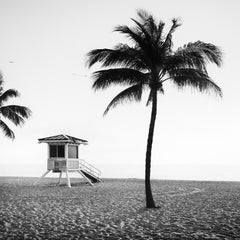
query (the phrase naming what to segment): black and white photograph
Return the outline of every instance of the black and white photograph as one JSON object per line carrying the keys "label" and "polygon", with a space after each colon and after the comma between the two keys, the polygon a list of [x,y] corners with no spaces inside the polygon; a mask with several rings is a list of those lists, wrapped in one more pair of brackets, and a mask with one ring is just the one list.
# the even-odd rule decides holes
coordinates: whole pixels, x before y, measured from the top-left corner
{"label": "black and white photograph", "polygon": [[236,0],[121,0],[0,0],[0,239],[7,240],[115,240],[240,240],[240,83],[238,71],[240,60],[240,1]]}

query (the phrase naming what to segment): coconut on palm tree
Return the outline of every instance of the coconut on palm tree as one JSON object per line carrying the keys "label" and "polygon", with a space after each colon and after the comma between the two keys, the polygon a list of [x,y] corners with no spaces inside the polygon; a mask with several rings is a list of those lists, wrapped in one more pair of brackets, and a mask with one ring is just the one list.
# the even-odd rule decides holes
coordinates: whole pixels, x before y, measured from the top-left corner
{"label": "coconut on palm tree", "polygon": [[17,126],[18,126],[24,123],[27,118],[31,115],[31,110],[24,106],[14,105],[8,105],[4,104],[11,98],[14,98],[19,96],[19,92],[17,90],[13,89],[9,89],[5,91],[4,92],[3,86],[3,82],[2,75],[0,75],[0,127],[3,131],[5,135],[6,136],[12,139],[16,138],[15,137],[14,133],[9,127],[3,120],[7,119],[9,120]]}
{"label": "coconut on palm tree", "polygon": [[201,92],[214,91],[217,95],[222,96],[221,88],[215,84],[208,74],[206,67],[207,63],[213,63],[221,67],[222,59],[222,54],[220,49],[216,46],[210,43],[206,43],[201,41],[191,42],[175,50],[173,48],[172,36],[175,30],[181,25],[178,19],[173,19],[170,30],[164,34],[164,22],[155,20],[153,16],[142,10],[138,10],[138,14],[139,20],[131,19],[134,23],[134,27],[129,27],[125,25],[116,26],[115,31],[123,34],[131,41],[131,45],[127,44],[117,44],[113,49],[97,49],[90,51],[87,55],[87,64],[89,68],[96,63],[101,63],[102,69],[93,73],[94,82],[92,87],[96,90],[103,90],[113,85],[117,85],[126,86],[126,89],[120,92],[110,103],[105,110],[104,114],[119,104],[128,101],[140,101],[142,98],[142,94],[146,89],[149,93],[147,101],[147,105],[151,105],[152,110],[151,114],[147,144],[145,166],[145,176],[146,208],[154,208],[155,204],[153,199],[150,180],[151,160],[151,153],[153,140],[155,121],[157,113],[157,107],[158,93],[164,94],[164,82],[171,81],[180,88],[187,86],[195,88]]}

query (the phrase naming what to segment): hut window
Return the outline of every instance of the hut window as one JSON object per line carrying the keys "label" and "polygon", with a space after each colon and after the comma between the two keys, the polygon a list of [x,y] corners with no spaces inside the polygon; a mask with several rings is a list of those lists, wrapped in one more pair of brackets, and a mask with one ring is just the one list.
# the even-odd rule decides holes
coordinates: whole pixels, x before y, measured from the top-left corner
{"label": "hut window", "polygon": [[64,153],[64,145],[50,145],[50,157],[60,158],[64,158],[65,154]]}
{"label": "hut window", "polygon": [[78,146],[73,146],[69,145],[68,148],[68,157],[71,158],[78,158]]}

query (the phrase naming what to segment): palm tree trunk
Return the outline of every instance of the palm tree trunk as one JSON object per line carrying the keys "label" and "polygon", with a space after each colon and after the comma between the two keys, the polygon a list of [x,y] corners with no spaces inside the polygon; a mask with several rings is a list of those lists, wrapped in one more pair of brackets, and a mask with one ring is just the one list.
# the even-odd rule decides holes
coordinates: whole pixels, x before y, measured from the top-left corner
{"label": "palm tree trunk", "polygon": [[155,121],[157,113],[157,91],[153,91],[152,94],[153,99],[152,100],[152,109],[150,123],[148,136],[147,145],[146,157],[145,166],[145,182],[146,202],[146,207],[149,208],[154,208],[156,207],[154,202],[152,194],[150,178],[151,166],[151,154],[153,139],[155,123]]}

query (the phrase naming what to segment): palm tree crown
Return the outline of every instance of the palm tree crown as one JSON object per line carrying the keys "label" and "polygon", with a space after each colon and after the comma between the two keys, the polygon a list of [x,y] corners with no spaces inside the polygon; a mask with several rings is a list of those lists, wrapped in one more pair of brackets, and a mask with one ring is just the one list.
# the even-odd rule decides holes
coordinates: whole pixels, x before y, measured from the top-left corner
{"label": "palm tree crown", "polygon": [[110,108],[114,107],[125,100],[133,100],[140,101],[144,89],[150,89],[149,102],[152,98],[152,91],[157,91],[163,94],[163,83],[167,80],[171,80],[179,87],[190,86],[196,88],[202,92],[212,90],[221,96],[221,89],[212,81],[207,72],[206,65],[209,61],[220,66],[222,62],[222,55],[220,49],[212,44],[199,41],[187,44],[173,52],[172,34],[180,25],[178,19],[173,19],[171,28],[166,35],[163,31],[165,24],[161,21],[157,24],[154,18],[146,12],[141,10],[138,14],[140,21],[133,20],[137,27],[131,28],[127,26],[116,26],[115,31],[125,34],[133,43],[133,47],[126,44],[118,44],[112,49],[97,49],[93,50],[88,53],[88,66],[90,67],[97,62],[101,62],[103,67],[107,67],[118,66],[118,68],[113,68],[96,71],[93,75],[94,81],[93,88],[96,90],[103,89],[116,84],[130,86],[114,98],[108,106],[105,112],[105,115]]}
{"label": "palm tree crown", "polygon": [[98,90],[107,88],[113,85],[118,85],[127,86],[125,90],[121,91],[109,104],[104,113],[105,114],[112,108],[126,101],[141,101],[143,90],[149,90],[147,105],[152,104],[152,112],[150,122],[146,156],[146,162],[145,181],[147,200],[147,207],[154,207],[155,205],[151,196],[150,179],[151,152],[155,122],[157,111],[157,93],[164,93],[163,85],[167,81],[171,81],[180,88],[187,86],[195,88],[201,92],[214,91],[217,95],[222,96],[221,88],[215,84],[208,74],[206,67],[207,63],[213,63],[220,67],[222,63],[222,54],[220,49],[215,45],[201,41],[191,42],[175,50],[173,48],[172,36],[175,30],[181,25],[178,19],[173,19],[170,29],[165,35],[164,30],[164,22],[161,21],[157,22],[152,15],[149,14],[141,9],[138,13],[139,20],[131,19],[134,23],[134,27],[129,27],[125,25],[116,26],[115,31],[122,33],[131,41],[132,45],[124,44],[118,44],[112,49],[96,49],[89,52],[87,56],[87,65],[90,67],[98,62],[102,64],[103,69],[93,73],[93,89]]}
{"label": "palm tree crown", "polygon": [[4,92],[3,86],[3,82],[2,75],[0,75],[0,127],[3,131],[5,135],[6,136],[12,139],[16,138],[15,137],[14,133],[2,119],[4,118],[9,120],[17,126],[22,124],[26,121],[24,120],[30,117],[31,113],[30,109],[24,106],[14,105],[5,105],[5,104],[10,98],[17,97],[19,96],[19,92],[17,90],[13,89],[9,89],[5,91]]}

